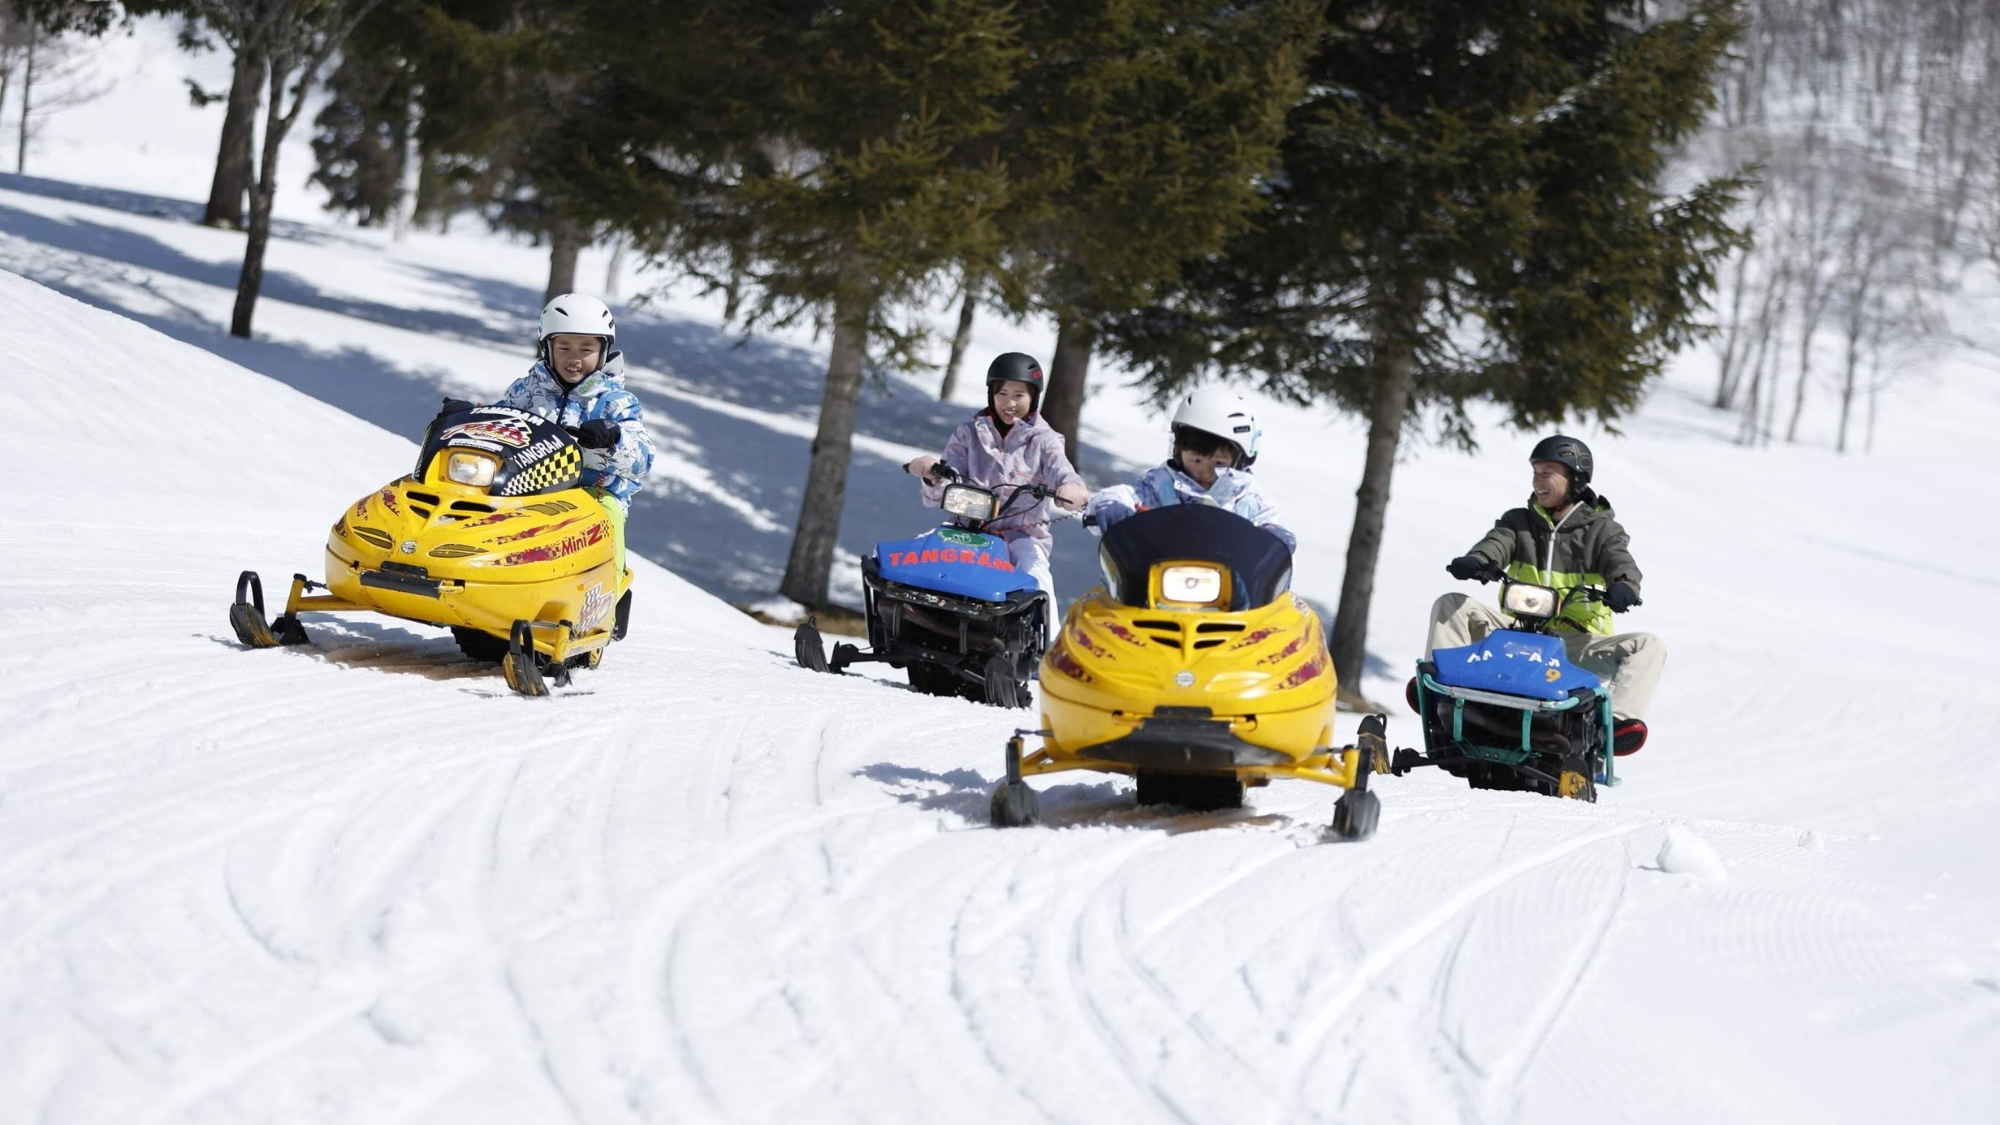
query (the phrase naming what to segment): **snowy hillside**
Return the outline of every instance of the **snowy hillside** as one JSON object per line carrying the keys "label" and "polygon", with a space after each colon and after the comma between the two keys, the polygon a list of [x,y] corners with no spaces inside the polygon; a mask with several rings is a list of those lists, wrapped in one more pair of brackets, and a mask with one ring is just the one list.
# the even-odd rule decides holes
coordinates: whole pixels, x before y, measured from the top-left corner
{"label": "snowy hillside", "polygon": [[[1987,652],[2000,609],[1997,387],[1977,351],[1951,352],[1899,383],[1875,457],[1737,448],[1699,405],[1699,360],[1667,383],[1622,435],[1588,434],[1646,575],[1646,604],[1626,618],[1670,647],[1647,746],[1596,806],[1471,790],[1438,775],[1383,780],[1380,834],[1360,845],[1323,842],[1333,791],[1275,783],[1238,814],[1136,813],[1126,784],[1079,775],[1040,782],[1050,828],[997,833],[983,823],[1015,714],[919,696],[882,679],[816,677],[792,667],[786,639],[725,605],[772,589],[795,514],[823,356],[808,337],[735,346],[706,304],[678,298],[620,317],[664,457],[631,526],[638,565],[633,635],[555,699],[520,700],[437,631],[372,617],[308,616],[308,649],[245,651],[224,621],[236,572],[317,575],[326,528],[346,504],[404,470],[439,394],[492,394],[518,373],[544,265],[537,251],[474,233],[391,240],[286,210],[254,342],[223,335],[241,236],[190,226],[183,204],[205,188],[169,162],[151,179],[127,143],[159,74],[69,142],[52,123],[43,179],[0,176],[0,406],[11,478],[0,501],[0,963],[0,1122],[1063,1122],[1982,1123],[2000,1119],[2000,779],[1987,765],[2000,718]],[[1398,470],[1372,624],[1370,696],[1397,701],[1432,597],[1456,585],[1441,568],[1526,492],[1525,439],[1489,427],[1480,454],[1424,450]],[[1350,423],[1272,406],[1260,475],[1300,537],[1298,589],[1323,605],[1335,600],[1361,450]],[[841,542],[849,554],[926,525],[899,460],[932,449],[966,412],[895,380],[866,404]],[[1110,374],[1085,415],[1093,476],[1103,482],[1159,458],[1162,423]],[[985,320],[973,351],[1050,350],[1045,333]],[[1088,542],[1065,526],[1057,579],[1072,596],[1093,580]],[[1976,327],[1995,298],[1972,294],[1960,312]],[[1391,742],[1418,737],[1399,704]]]}

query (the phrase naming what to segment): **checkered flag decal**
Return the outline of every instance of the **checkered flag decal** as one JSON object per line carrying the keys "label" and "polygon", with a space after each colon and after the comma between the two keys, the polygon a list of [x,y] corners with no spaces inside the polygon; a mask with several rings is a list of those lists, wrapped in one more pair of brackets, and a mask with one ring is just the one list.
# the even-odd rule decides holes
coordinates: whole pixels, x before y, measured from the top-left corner
{"label": "checkered flag decal", "polygon": [[555,453],[516,473],[502,489],[502,496],[517,496],[536,493],[553,488],[571,486],[580,480],[581,453],[576,446],[566,445]]}

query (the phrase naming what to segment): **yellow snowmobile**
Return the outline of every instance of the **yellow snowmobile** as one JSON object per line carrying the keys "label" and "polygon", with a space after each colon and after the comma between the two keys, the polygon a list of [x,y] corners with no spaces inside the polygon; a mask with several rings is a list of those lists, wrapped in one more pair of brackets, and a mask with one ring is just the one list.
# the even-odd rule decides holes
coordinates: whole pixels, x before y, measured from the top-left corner
{"label": "yellow snowmobile", "polygon": [[[1290,593],[1291,553],[1279,538],[1232,513],[1211,506],[1177,505],[1138,513],[1107,528],[1098,554],[1105,582],[1075,602],[1040,665],[1041,731],[1019,731],[1007,744],[1006,777],[991,796],[991,823],[1004,828],[1039,823],[1038,799],[1024,777],[1080,769],[1135,775],[1138,803],[1210,809],[1240,806],[1245,785],[1260,786],[1277,777],[1314,781],[1346,789],[1336,804],[1333,831],[1350,840],[1371,834],[1379,817],[1379,799],[1367,790],[1368,774],[1388,769],[1385,718],[1364,718],[1357,747],[1332,748],[1336,679],[1320,621],[1308,605]],[[1041,748],[1025,753],[1023,735],[1040,735]]]}
{"label": "yellow snowmobile", "polygon": [[618,572],[612,526],[599,503],[580,486],[580,448],[563,428],[526,412],[500,407],[485,407],[437,419],[427,435],[414,472],[364,496],[341,515],[327,539],[324,584],[296,574],[283,615],[266,623],[261,581],[254,570],[241,574],[229,618],[240,641],[255,648],[307,643],[300,612],[367,611],[450,628],[462,652],[476,660],[500,662],[508,687],[529,697],[549,694],[544,670],[559,687],[568,684],[570,668],[597,666],[609,642],[624,637],[630,615],[630,570]]}

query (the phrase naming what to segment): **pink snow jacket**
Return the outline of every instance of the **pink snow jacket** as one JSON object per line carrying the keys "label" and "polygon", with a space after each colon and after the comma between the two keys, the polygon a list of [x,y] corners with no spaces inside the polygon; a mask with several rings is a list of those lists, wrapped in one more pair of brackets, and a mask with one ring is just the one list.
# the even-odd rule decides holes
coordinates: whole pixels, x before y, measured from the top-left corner
{"label": "pink snow jacket", "polygon": [[[1063,436],[1045,423],[1038,412],[1014,424],[1003,439],[988,408],[954,430],[941,459],[968,482],[989,488],[1007,484],[1037,484],[1051,489],[1083,481],[1066,456]],[[1047,545],[1052,539],[1048,526],[1053,506],[1051,501],[1030,502],[1026,498],[1011,507],[1008,514],[985,529],[1009,541],[1027,536]],[[923,503],[934,508],[941,505],[945,484],[923,484]]]}

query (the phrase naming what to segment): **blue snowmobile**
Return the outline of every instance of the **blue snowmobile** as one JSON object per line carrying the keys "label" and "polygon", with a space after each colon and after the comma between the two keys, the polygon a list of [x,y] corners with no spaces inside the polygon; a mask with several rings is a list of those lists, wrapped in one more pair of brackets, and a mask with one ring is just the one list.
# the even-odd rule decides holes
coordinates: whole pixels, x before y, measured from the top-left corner
{"label": "blue snowmobile", "polygon": [[939,463],[932,473],[949,481],[941,499],[949,521],[914,539],[878,542],[873,555],[862,559],[868,650],[843,642],[834,644],[830,659],[813,616],[795,630],[795,656],[802,668],[837,673],[856,663],[881,662],[906,671],[912,688],[928,695],[965,697],[999,707],[1025,708],[1031,699],[1028,683],[1047,645],[1047,622],[1054,609],[1031,576],[1014,568],[1005,539],[984,533],[985,526],[1014,510],[1025,497],[1033,503],[1054,496],[1054,490],[1035,485],[1002,485],[995,491],[960,481],[950,467]]}
{"label": "blue snowmobile", "polygon": [[1601,589],[1579,586],[1563,594],[1552,588],[1508,579],[1503,581],[1500,603],[1519,627],[1495,631],[1471,645],[1434,651],[1430,660],[1419,660],[1411,691],[1412,704],[1422,718],[1425,752],[1398,749],[1390,771],[1399,776],[1420,766],[1436,766],[1478,788],[1525,791],[1595,802],[1597,785],[1616,786],[1611,692],[1596,675],[1569,662],[1562,637],[1549,628],[1570,602],[1604,597]]}

